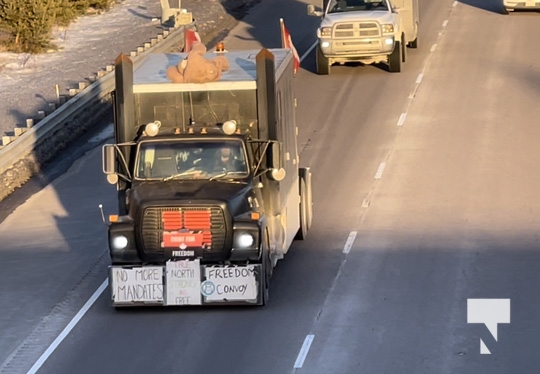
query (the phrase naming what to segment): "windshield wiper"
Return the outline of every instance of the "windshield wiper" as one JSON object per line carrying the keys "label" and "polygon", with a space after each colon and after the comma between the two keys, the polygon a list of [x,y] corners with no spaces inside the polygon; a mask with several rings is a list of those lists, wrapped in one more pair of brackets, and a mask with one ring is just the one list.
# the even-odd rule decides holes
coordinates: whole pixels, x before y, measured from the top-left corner
{"label": "windshield wiper", "polygon": [[218,174],[214,176],[209,179],[211,181],[220,178],[224,177],[230,174],[245,174],[245,171],[225,171],[224,173]]}
{"label": "windshield wiper", "polygon": [[198,170],[188,170],[181,173],[175,174],[168,177],[163,178],[162,181],[168,181],[179,177],[194,174],[202,172]]}

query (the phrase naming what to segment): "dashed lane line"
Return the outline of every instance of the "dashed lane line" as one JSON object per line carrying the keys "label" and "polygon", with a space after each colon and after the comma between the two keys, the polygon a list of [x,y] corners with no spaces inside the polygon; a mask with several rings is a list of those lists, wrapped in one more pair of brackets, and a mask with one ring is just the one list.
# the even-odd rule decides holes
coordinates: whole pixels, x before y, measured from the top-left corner
{"label": "dashed lane line", "polygon": [[306,336],[306,337],[301,348],[296,360],[294,364],[294,369],[302,368],[303,365],[308,353],[314,338],[314,334],[310,334]]}
{"label": "dashed lane line", "polygon": [[357,231],[351,231],[351,232],[348,237],[342,252],[346,254],[348,254],[349,253],[351,249],[357,234]]}

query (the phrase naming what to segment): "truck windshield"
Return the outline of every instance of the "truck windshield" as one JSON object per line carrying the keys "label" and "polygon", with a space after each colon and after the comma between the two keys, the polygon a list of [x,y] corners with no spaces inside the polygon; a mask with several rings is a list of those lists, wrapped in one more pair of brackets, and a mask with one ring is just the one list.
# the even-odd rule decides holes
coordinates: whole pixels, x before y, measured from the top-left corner
{"label": "truck windshield", "polygon": [[248,176],[248,170],[246,154],[244,143],[239,140],[202,140],[162,141],[142,141],[139,146],[136,164],[136,178],[141,179],[179,180],[202,179],[217,179],[221,178],[230,179],[244,178]]}
{"label": "truck windshield", "polygon": [[388,6],[386,0],[331,0],[328,7],[328,13],[335,13],[357,11],[361,11],[388,10]]}

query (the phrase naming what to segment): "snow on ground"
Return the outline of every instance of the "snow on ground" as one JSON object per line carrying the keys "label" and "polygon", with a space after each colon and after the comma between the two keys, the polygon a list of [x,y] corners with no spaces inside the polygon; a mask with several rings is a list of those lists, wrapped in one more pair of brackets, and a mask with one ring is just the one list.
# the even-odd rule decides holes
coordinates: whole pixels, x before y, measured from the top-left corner
{"label": "snow on ground", "polygon": [[[7,134],[12,136],[14,127],[25,127],[26,119],[36,117],[39,110],[48,109],[47,103],[57,102],[56,85],[59,85],[59,95],[67,95],[70,88],[78,88],[78,83],[89,79],[102,69],[111,64],[121,52],[128,54],[153,38],[168,28],[161,25],[161,9],[159,0],[122,0],[121,4],[116,4],[109,12],[99,15],[81,17],[66,29],[58,29],[53,32],[53,43],[58,46],[59,50],[39,55],[0,53],[0,136]],[[252,6],[261,0],[181,0],[181,6],[193,14],[200,34],[203,38],[206,33],[212,34],[215,30],[227,29]],[[178,46],[182,45],[184,41],[179,41]]]}
{"label": "snow on ground", "polygon": [[70,88],[78,87],[78,82],[85,81],[99,70],[112,63],[121,52],[128,54],[144,43],[157,36],[163,29],[160,23],[161,12],[158,0],[125,0],[121,4],[117,4],[108,12],[101,15],[81,17],[66,29],[56,29],[53,34],[53,42],[60,50],[39,55],[0,53],[0,134],[11,133],[16,126],[23,126],[27,118],[35,117],[38,111],[46,109],[48,102],[57,102],[56,85],[58,85],[60,95],[67,95]]}

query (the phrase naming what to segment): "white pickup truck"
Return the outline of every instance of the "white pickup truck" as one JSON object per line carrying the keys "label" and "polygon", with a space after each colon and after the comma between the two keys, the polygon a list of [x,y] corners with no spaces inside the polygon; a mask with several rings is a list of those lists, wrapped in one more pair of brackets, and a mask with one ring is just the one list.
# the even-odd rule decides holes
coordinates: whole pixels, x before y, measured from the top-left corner
{"label": "white pickup truck", "polygon": [[326,0],[322,10],[309,3],[307,9],[309,15],[322,17],[321,24],[317,31],[318,43],[316,56],[317,62],[317,73],[321,75],[329,75],[331,66],[335,63],[360,62],[364,64],[387,63],[389,72],[400,72],[402,63],[406,61],[406,47],[418,48],[419,10],[417,0]]}
{"label": "white pickup truck", "polygon": [[503,14],[509,14],[509,12],[517,10],[533,10],[540,11],[540,0],[503,0],[502,3],[503,4],[502,11]]}

